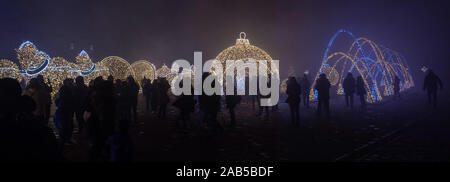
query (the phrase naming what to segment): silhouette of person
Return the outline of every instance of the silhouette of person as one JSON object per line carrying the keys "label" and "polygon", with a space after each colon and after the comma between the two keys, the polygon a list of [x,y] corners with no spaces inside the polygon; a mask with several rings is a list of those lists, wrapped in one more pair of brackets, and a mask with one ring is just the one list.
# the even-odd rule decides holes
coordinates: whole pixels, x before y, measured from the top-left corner
{"label": "silhouette of person", "polygon": [[89,88],[93,87],[94,83],[94,80],[90,80],[88,84],[88,87],[91,87]]}
{"label": "silhouette of person", "polygon": [[130,134],[129,133],[130,121],[128,120],[119,120],[118,123],[117,129],[112,136],[109,137],[106,143],[110,151],[110,159],[108,159],[112,162],[129,162],[133,160],[134,152],[134,146],[133,141]]}
{"label": "silhouette of person", "polygon": [[153,80],[151,84],[153,86],[150,88],[151,96],[151,107],[152,113],[156,113],[159,103],[158,104],[159,98],[158,85],[159,79],[154,79],[156,80]]}
{"label": "silhouette of person", "polygon": [[166,111],[167,105],[170,101],[168,93],[170,86],[166,78],[159,78],[158,81],[158,88],[159,106],[158,117],[164,119],[165,119],[166,115]]}
{"label": "silhouette of person", "polygon": [[[11,78],[0,78],[0,119],[1,123],[0,132],[0,141],[2,148],[0,151],[0,160],[5,161],[13,161],[24,160],[25,155],[26,153],[24,143],[29,141],[23,137],[22,131],[18,123],[17,117],[20,113],[20,108],[26,105],[19,103],[21,96],[22,89],[17,81]],[[35,108],[31,108],[31,110],[35,110]],[[29,107],[34,107],[32,106],[26,106]]]}
{"label": "silhouette of person", "polygon": [[111,75],[110,74],[107,78],[107,81],[114,82],[114,77]]}
{"label": "silhouette of person", "polygon": [[[21,106],[18,117],[18,122],[22,131],[23,139],[28,143],[23,147],[26,147],[22,150],[26,153],[23,157],[23,160],[30,161],[53,161],[59,159],[58,150],[58,144],[55,136],[52,129],[48,125],[47,123],[40,121],[33,116],[33,111],[36,107],[33,99],[29,96],[23,95],[19,101]],[[17,130],[13,132],[21,132]]]}
{"label": "silhouette of person", "polygon": [[57,110],[55,114],[55,118],[54,118],[60,127],[59,132],[61,140],[60,147],[60,152],[62,152],[64,145],[69,145],[72,143],[73,121],[73,115],[75,111],[74,106],[75,101],[74,97],[73,88],[73,79],[65,79],[63,82],[63,86],[59,89],[58,96],[55,101],[56,107],[57,105]]}
{"label": "silhouette of person", "polygon": [[[191,87],[191,94],[189,95],[182,93],[173,104],[176,107],[180,110],[180,120],[182,121],[184,129],[188,127],[188,123],[190,120],[190,113],[194,111],[195,107],[195,101],[193,93],[194,91],[192,85]],[[180,84],[180,88],[183,87],[183,83],[181,80]],[[178,122],[177,120],[177,126],[180,126]]]}
{"label": "silhouette of person", "polygon": [[400,99],[400,78],[399,80],[398,76],[395,76],[393,84],[394,94],[394,100],[398,99],[396,98]]}
{"label": "silhouette of person", "polygon": [[95,79],[92,92],[90,96],[91,97],[89,105],[89,109],[91,113],[87,123],[88,124],[89,138],[91,142],[90,150],[89,155],[90,160],[95,161],[105,159],[104,153],[109,153],[106,147],[106,140],[114,133],[115,125],[115,120],[116,102],[114,92],[114,86],[112,82],[108,81],[104,81],[101,76]]}
{"label": "silhouette of person", "polygon": [[130,109],[129,105],[130,99],[129,101],[129,96],[127,95],[128,91],[126,88],[126,82],[123,82],[119,79],[117,79],[114,86],[114,95],[117,102],[117,117],[120,121],[121,119],[130,120]]}
{"label": "silhouette of person", "polygon": [[252,109],[254,109],[256,104],[258,104],[259,100],[258,102],[259,98],[259,95],[249,95],[248,98],[249,96],[248,101],[249,99],[252,105]]}
{"label": "silhouette of person", "polygon": [[136,124],[137,120],[137,108],[139,89],[139,85],[135,82],[134,78],[130,75],[127,79],[127,88],[129,93],[129,97],[131,110],[133,115],[133,120]]}
{"label": "silhouette of person", "polygon": [[36,104],[33,98],[27,95],[21,95],[22,89],[18,81],[11,78],[2,78],[0,81],[0,119],[1,123],[0,132],[0,141],[2,148],[0,151],[0,161],[48,161],[57,159],[57,142],[52,130],[48,127],[48,123],[43,122],[44,118],[34,116],[34,111],[36,108]]}
{"label": "silhouette of person", "polygon": [[[200,110],[202,110],[204,114],[203,117],[203,121],[207,123],[208,127],[214,132],[218,130],[222,131],[223,129],[217,120],[217,115],[220,109],[220,104],[221,96],[214,93],[212,95],[208,95],[203,91],[202,96],[201,94],[198,98],[199,100]],[[211,74],[207,72],[206,72],[202,74],[203,81]],[[211,82],[211,88],[215,88],[215,82]]]}
{"label": "silhouette of person", "polygon": [[362,76],[358,76],[356,82],[356,94],[359,96],[361,105],[361,109],[365,109],[366,104],[365,100],[365,96],[367,93],[366,91],[364,82]]}
{"label": "silhouette of person", "polygon": [[36,105],[34,101],[30,96],[26,95],[22,95],[20,98],[19,102],[21,106],[21,109],[17,111],[20,112],[17,119],[21,121],[26,120],[36,120],[35,115],[34,117],[33,112],[36,108]]}
{"label": "silhouette of person", "polygon": [[434,70],[429,70],[429,71],[424,80],[423,90],[427,92],[428,99],[428,103],[433,105],[434,108],[437,108],[437,94],[438,86],[441,90],[443,89],[443,85],[441,80],[440,79],[433,71]]}
{"label": "silhouette of person", "polygon": [[153,86],[150,80],[144,77],[143,81],[142,82],[142,89],[145,100],[146,106],[146,107],[147,112],[150,108],[151,94],[152,86]]}
{"label": "silhouette of person", "polygon": [[299,107],[301,100],[301,94],[302,92],[300,84],[298,84],[296,79],[294,78],[296,77],[289,77],[288,81],[287,82],[287,86],[286,93],[288,96],[286,100],[286,103],[288,103],[290,108],[291,114],[291,120],[292,124],[298,125],[300,120],[299,113]]}
{"label": "silhouette of person", "polygon": [[29,96],[33,98],[33,99],[36,104],[36,108],[33,114],[37,117],[44,123],[47,117],[47,110],[48,104],[52,102],[50,100],[49,102],[49,97],[50,93],[48,91],[40,81],[36,78],[32,78],[26,89],[24,94]]}
{"label": "silhouette of person", "polygon": [[322,107],[325,110],[327,117],[330,117],[329,101],[330,97],[329,95],[330,83],[325,74],[323,73],[321,73],[317,82],[315,88],[318,92],[318,116],[321,116],[322,111]]}
{"label": "silhouette of person", "polygon": [[[45,95],[46,99],[46,101],[44,107],[44,122],[48,124],[49,119],[50,115],[50,111],[51,105],[52,104],[51,99],[52,87],[48,85],[44,82],[44,77],[41,75],[39,75],[36,77],[38,81],[41,88],[43,88],[43,91]],[[50,80],[48,78],[48,84],[50,84]]]}
{"label": "silhouette of person", "polygon": [[309,93],[311,85],[309,79],[307,78],[307,74],[304,74],[300,82],[300,85],[302,89],[302,94],[304,106],[307,108],[309,108]]}
{"label": "silhouette of person", "polygon": [[236,121],[235,110],[236,106],[241,102],[241,96],[239,95],[237,95],[237,89],[235,85],[233,94],[228,94],[225,96],[226,102],[226,106],[229,111],[230,117],[231,125],[234,126],[236,125]]}
{"label": "silhouette of person", "polygon": [[353,108],[353,104],[355,89],[356,85],[355,80],[352,74],[353,73],[348,73],[346,77],[343,82],[343,87],[345,95],[346,105],[348,108],[349,106],[352,108]]}
{"label": "silhouette of person", "polygon": [[74,102],[76,120],[78,124],[79,132],[80,133],[84,131],[85,125],[84,113],[86,110],[88,99],[88,88],[85,84],[84,82],[84,78],[81,76],[77,76],[75,82],[76,80],[76,85],[74,89],[74,98],[75,104]]}

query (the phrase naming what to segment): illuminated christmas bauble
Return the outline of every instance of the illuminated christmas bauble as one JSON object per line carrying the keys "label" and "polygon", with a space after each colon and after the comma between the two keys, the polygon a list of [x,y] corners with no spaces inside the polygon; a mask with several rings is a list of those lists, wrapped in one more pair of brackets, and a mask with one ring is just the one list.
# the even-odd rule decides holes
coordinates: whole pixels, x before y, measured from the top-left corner
{"label": "illuminated christmas bauble", "polygon": [[325,69],[324,67],[323,73],[326,74],[327,77],[330,82],[330,83],[332,86],[336,86],[339,81],[339,74],[335,68],[333,67],[326,67]]}
{"label": "illuminated christmas bauble", "polygon": [[[222,51],[216,58],[221,63],[224,70],[224,75],[226,72],[228,68],[229,70],[230,66],[229,64],[227,69],[226,65],[226,61],[229,60],[238,61],[236,60],[241,60],[245,63],[251,58],[258,64],[264,63],[260,60],[265,60],[268,69],[268,73],[273,72],[278,74],[278,70],[275,68],[271,68],[271,64],[272,60],[271,56],[261,49],[255,46],[251,45],[248,39],[246,39],[246,35],[244,32],[240,32],[240,37],[236,40],[236,44]],[[243,78],[245,75],[239,75],[239,72],[237,76],[239,80],[239,78]],[[215,70],[212,69],[212,72],[215,73]],[[246,70],[246,75],[248,75],[248,73]]]}
{"label": "illuminated christmas bauble", "polygon": [[128,76],[133,75],[134,75],[133,71],[130,65],[127,61],[122,58],[115,56],[111,56],[103,59],[100,63],[103,66],[109,69],[109,74],[113,76],[115,78],[113,79],[118,79],[125,80]]}
{"label": "illuminated christmas bauble", "polygon": [[138,84],[141,84],[143,79],[145,78],[151,80],[157,79],[156,78],[156,70],[155,66],[151,63],[147,61],[143,60],[139,60],[141,61],[137,61],[131,64],[131,69],[133,70],[134,74],[134,78]]}

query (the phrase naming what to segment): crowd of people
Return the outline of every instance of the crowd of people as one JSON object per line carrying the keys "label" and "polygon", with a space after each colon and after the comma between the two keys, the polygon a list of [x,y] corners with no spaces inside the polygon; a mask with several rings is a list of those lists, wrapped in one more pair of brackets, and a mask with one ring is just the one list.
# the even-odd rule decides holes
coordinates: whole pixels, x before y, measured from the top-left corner
{"label": "crowd of people", "polygon": [[[0,79],[0,104],[0,119],[2,123],[0,141],[5,147],[1,151],[2,160],[63,160],[63,153],[67,146],[77,143],[73,136],[74,128],[78,129],[79,136],[85,136],[89,144],[89,161],[133,161],[134,145],[129,131],[132,124],[137,124],[138,118],[137,110],[139,89],[142,89],[146,111],[154,114],[162,120],[166,119],[167,108],[170,103],[180,111],[175,125],[180,128],[189,128],[191,124],[191,113],[195,112],[197,104],[202,114],[202,121],[207,127],[211,134],[217,134],[224,130],[217,118],[221,108],[221,102],[222,96],[215,94],[209,95],[204,93],[199,96],[180,94],[172,103],[169,94],[170,85],[166,78],[158,78],[154,80],[144,78],[139,85],[131,75],[125,80],[115,79],[111,75],[105,80],[100,76],[86,84],[84,78],[80,76],[75,79],[65,79],[52,101],[52,88],[45,82],[44,77],[40,75],[28,81],[27,85],[10,78]],[[302,100],[305,108],[309,108],[310,92],[311,84],[306,74],[298,80],[294,77],[288,77],[286,92],[288,98],[284,101],[290,106],[291,120],[293,125],[300,125],[300,104]],[[355,93],[360,99],[360,105],[363,110],[366,106],[366,90],[364,81],[360,75],[356,79],[349,72],[343,81],[343,90],[347,107],[353,108],[353,97]],[[325,74],[320,74],[313,91],[318,96],[317,113],[320,117],[324,112],[328,119],[330,115],[330,82]],[[429,103],[436,107],[436,97],[438,88],[443,89],[442,81],[430,70],[425,79],[423,89],[427,91]],[[224,96],[226,108],[229,113],[231,126],[236,126],[236,118],[235,109],[242,99],[240,95],[235,94]],[[400,83],[398,76],[393,83],[394,99],[399,98]],[[52,102],[57,107],[53,117],[53,128],[49,127]],[[261,98],[270,97],[270,95],[258,95],[250,98],[251,102],[257,101]],[[262,115],[264,109],[269,115],[269,108],[260,106],[257,115]],[[203,80],[211,73],[203,73]],[[273,110],[278,109],[278,105],[272,106]]]}
{"label": "crowd of people", "polygon": [[14,161],[25,160],[23,161],[34,160],[40,160],[45,161],[58,160],[58,142],[52,130],[45,121],[50,115],[47,115],[48,103],[50,103],[49,95],[50,91],[43,83],[42,76],[31,80],[27,89],[23,95],[22,87],[15,79],[9,78],[0,79],[0,120],[2,124],[0,128],[0,142],[2,145],[2,150],[0,150],[0,156],[2,161],[9,160]]}
{"label": "crowd of people", "polygon": [[[77,143],[73,136],[75,122],[79,134],[86,137],[89,144],[89,160],[94,161],[131,161],[133,157],[133,144],[129,131],[130,126],[138,121],[137,108],[138,96],[140,87],[131,75],[124,81],[119,79],[115,80],[111,75],[105,80],[100,76],[86,84],[83,77],[79,76],[74,79],[65,79],[52,101],[52,89],[44,80],[42,74],[28,81],[28,85],[19,84],[17,80],[9,78],[1,78],[1,120],[6,127],[2,127],[2,142],[7,145],[0,156],[5,160],[63,160],[63,153],[67,147]],[[166,114],[166,108],[169,101],[168,90],[170,86],[165,78],[160,78],[152,82],[145,78],[142,84],[145,98],[152,101],[152,111],[159,109],[158,116],[164,118]],[[53,117],[53,128],[49,127],[50,113],[52,102],[57,107]],[[15,140],[8,140],[11,136]],[[22,145],[28,143],[32,145]]]}
{"label": "crowd of people", "polygon": [[[295,77],[289,77],[287,81],[286,93],[288,97],[285,101],[289,106],[291,114],[291,120],[293,124],[298,125],[300,120],[299,111],[301,100],[303,99],[305,108],[309,108],[310,91],[311,85],[306,74],[299,80],[299,83]],[[358,76],[355,80],[352,73],[348,73],[343,82],[343,93],[345,96],[345,102],[347,107],[353,108],[354,97],[355,93],[358,97],[359,95],[360,107],[363,112],[366,108],[366,100],[367,90],[362,76]],[[314,94],[317,94],[317,114],[319,118],[324,110],[326,117],[330,119],[330,90],[331,86],[330,82],[327,78],[326,74],[322,73],[317,80],[314,89]],[[443,85],[439,77],[430,69],[424,80],[423,90],[427,92],[429,105],[431,103],[435,109],[437,106],[437,94],[438,88],[443,89]],[[400,78],[398,76],[394,76],[392,85],[393,93],[393,99],[396,100],[401,98],[400,94],[401,84]]]}

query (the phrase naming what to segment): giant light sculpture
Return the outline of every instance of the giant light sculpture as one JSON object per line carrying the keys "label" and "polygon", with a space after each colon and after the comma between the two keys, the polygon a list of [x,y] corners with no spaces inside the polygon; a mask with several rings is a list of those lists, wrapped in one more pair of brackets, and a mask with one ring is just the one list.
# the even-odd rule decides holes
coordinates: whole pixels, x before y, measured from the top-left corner
{"label": "giant light sculpture", "polygon": [[[385,96],[393,95],[393,83],[396,76],[400,79],[400,91],[403,91],[414,86],[414,82],[410,73],[409,68],[403,56],[399,53],[376,43],[366,38],[356,38],[351,32],[341,29],[332,37],[325,51],[320,68],[316,75],[310,91],[310,100],[317,100],[317,92],[314,88],[317,80],[320,74],[324,73],[330,81],[331,85],[338,86],[336,90],[337,94],[344,94],[345,91],[342,86],[343,81],[348,72],[350,72],[362,76],[367,92],[367,96],[366,100],[370,103],[381,101],[384,95]],[[336,38],[341,35],[347,35],[353,42],[347,50],[332,52],[334,47]]]}
{"label": "giant light sculpture", "polygon": [[0,78],[5,78],[5,77],[18,79],[18,81],[27,81],[40,75],[43,75],[45,81],[51,85],[53,91],[52,96],[57,92],[63,81],[68,78],[74,78],[78,76],[83,76],[86,83],[100,76],[105,79],[111,74],[115,79],[119,79],[123,80],[130,75],[140,84],[144,77],[152,80],[156,78],[156,69],[154,65],[148,61],[142,60],[135,62],[130,65],[125,59],[115,56],[110,56],[105,58],[99,62],[94,63],[85,50],[81,51],[75,59],[75,62],[70,62],[61,57],[51,57],[43,51],[39,51],[35,45],[29,41],[26,41],[16,50],[19,66],[10,60],[2,59],[0,61]]}
{"label": "giant light sculpture", "polygon": [[[246,32],[241,32],[238,39],[236,39],[235,45],[229,47],[219,53],[215,59],[219,61],[222,65],[224,77],[227,70],[232,69],[232,65],[227,65],[226,62],[227,60],[236,61],[241,60],[245,65],[250,59],[254,60],[257,64],[257,69],[259,69],[258,64],[266,64],[268,74],[278,75],[278,69],[274,67],[274,68],[271,67],[272,59],[270,55],[265,51],[255,46],[250,44],[250,40],[246,39]],[[236,80],[237,84],[237,88],[241,90],[245,90],[245,77],[250,77],[249,72],[246,68],[244,75],[237,71]],[[223,80],[219,80],[220,83],[223,83]],[[214,70],[211,72],[215,74]]]}

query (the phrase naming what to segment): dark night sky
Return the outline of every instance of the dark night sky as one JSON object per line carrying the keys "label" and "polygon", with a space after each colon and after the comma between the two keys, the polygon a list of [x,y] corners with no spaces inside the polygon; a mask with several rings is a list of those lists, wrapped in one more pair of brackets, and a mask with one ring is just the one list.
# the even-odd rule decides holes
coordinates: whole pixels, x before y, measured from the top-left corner
{"label": "dark night sky", "polygon": [[[416,79],[422,79],[422,74],[418,71],[424,62],[440,74],[445,74],[449,66],[448,60],[450,23],[448,19],[450,4],[445,1],[414,1],[410,0],[370,1],[361,0],[349,1],[283,1],[266,0],[262,1],[207,0],[110,1],[90,0],[68,1],[36,1],[2,0],[0,7],[0,57],[15,60],[14,48],[18,47],[22,41],[29,40],[35,43],[39,49],[46,52],[52,57],[61,56],[71,61],[83,49],[87,50],[91,57],[98,61],[107,56],[114,55],[122,57],[131,62],[141,59],[147,59],[159,66],[164,62],[169,65],[175,59],[183,58],[193,62],[193,51],[202,51],[204,59],[214,58],[219,52],[233,44],[241,31],[245,31],[251,43],[265,50],[275,59],[280,60],[281,69],[287,70],[291,64],[300,73],[307,69],[316,72],[320,65],[320,61],[329,39],[340,28],[348,29],[356,35],[365,37],[403,53],[408,61],[409,65],[415,72]],[[71,43],[74,43],[74,51],[69,49]],[[94,51],[89,50],[90,44],[94,45]]]}

